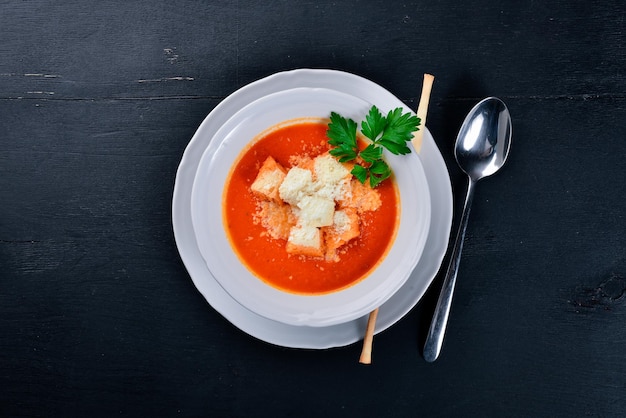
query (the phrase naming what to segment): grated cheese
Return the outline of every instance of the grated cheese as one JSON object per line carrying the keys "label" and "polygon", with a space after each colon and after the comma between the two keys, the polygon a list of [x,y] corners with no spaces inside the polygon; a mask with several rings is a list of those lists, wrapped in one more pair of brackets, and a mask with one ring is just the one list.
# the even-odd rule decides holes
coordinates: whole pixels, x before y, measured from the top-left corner
{"label": "grated cheese", "polygon": [[[288,253],[304,256],[324,257],[329,261],[338,261],[337,249],[360,235],[358,214],[368,211],[377,210],[381,203],[378,192],[362,184],[351,175],[347,165],[340,163],[333,157],[326,153],[314,158],[294,156],[289,161],[295,165],[287,171],[273,160],[264,162],[253,184],[253,190],[261,200],[254,220],[264,226],[273,239],[287,239],[286,249]],[[259,192],[271,189],[270,193]]]}

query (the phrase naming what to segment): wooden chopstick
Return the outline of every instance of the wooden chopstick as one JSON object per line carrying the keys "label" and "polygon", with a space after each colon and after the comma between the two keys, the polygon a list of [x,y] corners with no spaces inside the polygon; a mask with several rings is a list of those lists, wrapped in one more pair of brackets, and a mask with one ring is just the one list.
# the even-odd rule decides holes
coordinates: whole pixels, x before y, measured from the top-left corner
{"label": "wooden chopstick", "polygon": [[[419,154],[422,144],[423,134],[426,124],[426,119],[430,96],[434,80],[434,76],[430,74],[424,74],[423,86],[420,100],[418,106],[417,115],[421,120],[421,127],[414,135],[412,141],[415,150]],[[363,364],[371,364],[371,360],[374,332],[379,308],[376,308],[369,314],[365,336],[364,337],[362,351],[360,357],[359,362]]]}

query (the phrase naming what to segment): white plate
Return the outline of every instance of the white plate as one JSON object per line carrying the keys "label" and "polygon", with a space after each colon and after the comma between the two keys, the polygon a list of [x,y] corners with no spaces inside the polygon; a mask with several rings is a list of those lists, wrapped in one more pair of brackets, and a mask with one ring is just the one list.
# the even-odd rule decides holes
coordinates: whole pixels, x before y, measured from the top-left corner
{"label": "white plate", "polygon": [[[291,325],[321,327],[352,321],[367,314],[388,300],[407,280],[417,264],[425,245],[430,223],[431,206],[427,180],[419,156],[415,153],[402,156],[386,153],[385,158],[393,169],[395,181],[400,192],[400,222],[394,242],[381,264],[359,283],[337,292],[313,296],[299,295],[278,290],[255,277],[241,262],[232,248],[223,225],[221,200],[228,176],[242,149],[246,148],[258,134],[286,121],[304,118],[325,119],[333,111],[358,121],[364,119],[372,103],[347,94],[324,88],[294,88],[268,95],[251,103],[236,113],[218,130],[201,158],[192,190],[191,212],[197,244],[210,272],[226,291],[243,306],[264,317]],[[392,109],[381,108],[383,114]]]}
{"label": "white plate", "polygon": [[[174,190],[172,213],[174,234],[181,257],[195,285],[212,307],[238,328],[252,336],[266,342],[286,347],[318,349],[345,346],[362,339],[368,317],[363,317],[351,322],[320,328],[292,326],[269,320],[251,312],[232,299],[210,274],[196,243],[191,216],[191,196],[193,183],[202,154],[215,133],[232,115],[251,102],[272,93],[299,87],[326,88],[337,90],[389,108],[404,105],[400,100],[382,87],[364,78],[340,71],[303,69],[278,73],[245,86],[224,99],[204,120],[187,146],[178,169]],[[380,307],[375,333],[383,331],[398,321],[416,305],[437,273],[447,248],[452,218],[452,196],[449,175],[444,161],[430,133],[426,128],[420,154],[430,189],[432,210],[431,225],[424,252],[409,280],[390,300]]]}

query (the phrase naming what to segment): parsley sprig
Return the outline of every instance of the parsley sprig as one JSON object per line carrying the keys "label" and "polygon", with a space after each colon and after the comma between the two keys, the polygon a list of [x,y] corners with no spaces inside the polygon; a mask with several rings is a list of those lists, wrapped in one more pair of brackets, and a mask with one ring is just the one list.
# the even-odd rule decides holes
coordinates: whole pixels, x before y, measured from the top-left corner
{"label": "parsley sprig", "polygon": [[357,123],[334,112],[331,113],[327,134],[329,144],[335,146],[329,152],[341,162],[356,161],[351,173],[363,184],[369,179],[371,188],[375,187],[390,176],[392,172],[388,164],[383,160],[383,148],[396,155],[404,155],[412,152],[407,143],[413,138],[413,132],[418,131],[421,119],[409,112],[402,114],[402,108],[396,108],[384,116],[376,106],[372,106],[365,119],[361,124],[361,133],[371,141],[363,150],[359,148],[357,140]]}

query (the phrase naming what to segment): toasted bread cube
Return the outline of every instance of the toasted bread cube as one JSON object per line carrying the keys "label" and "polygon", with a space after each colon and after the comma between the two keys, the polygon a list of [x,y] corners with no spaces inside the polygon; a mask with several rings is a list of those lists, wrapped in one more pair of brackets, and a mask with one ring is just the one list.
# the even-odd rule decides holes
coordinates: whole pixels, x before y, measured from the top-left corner
{"label": "toasted bread cube", "polygon": [[335,184],[339,182],[350,175],[350,172],[334,157],[328,154],[325,154],[314,158],[314,171],[316,179],[325,183]]}
{"label": "toasted bread cube", "polygon": [[294,167],[290,169],[279,187],[279,195],[281,199],[290,204],[295,205],[298,203],[303,196],[307,195],[311,188],[313,183],[311,171],[297,167]]}
{"label": "toasted bread cube", "polygon": [[313,174],[314,170],[314,159],[306,155],[298,155],[290,157],[289,161],[292,165],[292,166],[311,171]]}
{"label": "toasted bread cube", "polygon": [[291,254],[311,256],[318,257],[322,257],[324,253],[323,251],[321,234],[319,228],[303,225],[297,225],[291,229],[287,242],[286,251]]}
{"label": "toasted bread cube", "polygon": [[258,217],[259,221],[265,228],[270,236],[275,239],[282,239],[287,240],[291,229],[296,223],[296,219],[293,213],[291,206],[283,203],[278,203],[274,201],[261,201],[258,207]]}
{"label": "toasted bread cube", "polygon": [[335,209],[335,202],[332,200],[315,196],[305,196],[298,202],[297,206],[300,210],[299,215],[300,222],[305,225],[316,227],[319,227],[332,225],[333,221],[333,216]]}
{"label": "toasted bread cube", "polygon": [[314,159],[314,167],[315,181],[313,187],[316,195],[333,200],[340,200],[345,199],[350,192],[350,171],[329,154],[325,154]]}
{"label": "toasted bread cube", "polygon": [[326,259],[329,261],[338,261],[337,250],[341,247],[360,235],[358,211],[353,208],[347,208],[335,211],[332,226],[323,228],[326,252]]}
{"label": "toasted bread cube", "polygon": [[275,161],[273,157],[269,156],[263,163],[254,181],[251,186],[252,191],[259,196],[267,200],[271,200],[277,202],[281,202],[279,191],[280,186],[287,174],[286,170],[281,165]]}
{"label": "toasted bread cube", "polygon": [[341,180],[336,183],[325,183],[319,180],[314,182],[313,187],[314,194],[321,197],[335,201],[345,201],[351,194],[350,178],[346,178]]}
{"label": "toasted bread cube", "polygon": [[334,231],[340,240],[346,243],[352,239],[357,237],[360,235],[359,224],[359,218],[356,210],[352,208],[347,208],[335,212],[333,222]]}
{"label": "toasted bread cube", "polygon": [[353,179],[350,183],[350,193],[346,194],[345,198],[338,201],[340,208],[355,208],[360,213],[371,211],[376,211],[382,204],[379,192],[377,190],[373,189],[367,184],[362,184],[358,179]]}

